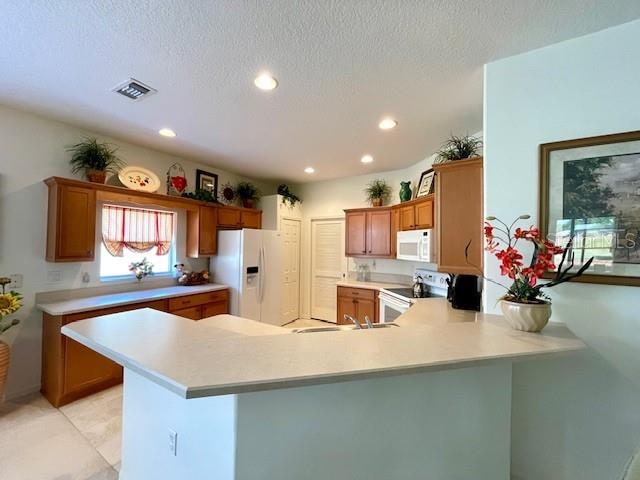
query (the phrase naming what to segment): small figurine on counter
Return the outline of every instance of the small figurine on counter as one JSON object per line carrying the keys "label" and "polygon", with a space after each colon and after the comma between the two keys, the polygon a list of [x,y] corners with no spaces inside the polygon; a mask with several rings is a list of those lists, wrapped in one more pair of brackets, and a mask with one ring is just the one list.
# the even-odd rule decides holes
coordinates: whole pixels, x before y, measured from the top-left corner
{"label": "small figurine on counter", "polygon": [[206,269],[200,272],[190,272],[185,269],[184,263],[174,264],[174,267],[178,273],[177,281],[179,285],[188,286],[198,285],[202,284],[209,283],[209,273]]}

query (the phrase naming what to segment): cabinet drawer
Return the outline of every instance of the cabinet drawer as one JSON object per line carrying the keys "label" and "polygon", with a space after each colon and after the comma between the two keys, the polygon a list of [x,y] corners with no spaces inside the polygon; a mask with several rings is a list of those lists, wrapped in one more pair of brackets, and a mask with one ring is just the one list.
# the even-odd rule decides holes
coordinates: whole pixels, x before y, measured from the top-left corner
{"label": "cabinet drawer", "polygon": [[228,290],[218,290],[220,291],[215,291],[198,294],[188,295],[169,299],[169,309],[172,313],[177,309],[181,309],[193,306],[202,305],[207,303],[211,303],[225,301],[228,299]]}
{"label": "cabinet drawer", "polygon": [[202,318],[206,318],[217,315],[225,314],[229,313],[228,310],[228,304],[225,300],[221,302],[211,303],[202,306]]}
{"label": "cabinet drawer", "polygon": [[200,320],[202,317],[202,306],[194,306],[196,307],[191,307],[172,311],[171,313],[175,315],[183,317],[194,320]]}
{"label": "cabinet drawer", "polygon": [[376,291],[371,289],[363,289],[347,287],[342,287],[338,286],[338,297],[347,297],[355,299],[375,300],[376,296]]}
{"label": "cabinet drawer", "polygon": [[161,311],[167,311],[167,300],[157,300],[148,302],[131,304],[88,311],[76,313],[74,314],[64,315],[62,324],[65,325],[77,321],[90,318],[122,312],[145,308],[150,308]]}

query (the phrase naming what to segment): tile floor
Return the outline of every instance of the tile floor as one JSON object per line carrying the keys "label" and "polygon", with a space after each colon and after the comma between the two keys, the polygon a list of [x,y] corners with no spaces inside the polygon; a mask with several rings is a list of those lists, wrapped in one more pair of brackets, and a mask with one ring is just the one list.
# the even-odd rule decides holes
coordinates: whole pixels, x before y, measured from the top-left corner
{"label": "tile floor", "polygon": [[[57,409],[52,406],[38,392],[0,405],[0,480],[117,480],[120,463],[122,399],[122,386],[117,386]],[[302,328],[328,324],[317,320],[300,319],[284,326],[288,328]]]}

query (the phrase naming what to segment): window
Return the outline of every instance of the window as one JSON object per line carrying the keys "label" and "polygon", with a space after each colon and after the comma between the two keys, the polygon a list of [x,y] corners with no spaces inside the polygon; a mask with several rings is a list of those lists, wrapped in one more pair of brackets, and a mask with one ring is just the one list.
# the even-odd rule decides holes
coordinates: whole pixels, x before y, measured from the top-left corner
{"label": "window", "polygon": [[153,264],[154,275],[171,273],[175,255],[175,213],[171,212],[107,205],[103,205],[102,210],[102,239],[100,251],[100,279],[112,279],[132,276],[128,266],[133,262],[140,261],[145,258]]}

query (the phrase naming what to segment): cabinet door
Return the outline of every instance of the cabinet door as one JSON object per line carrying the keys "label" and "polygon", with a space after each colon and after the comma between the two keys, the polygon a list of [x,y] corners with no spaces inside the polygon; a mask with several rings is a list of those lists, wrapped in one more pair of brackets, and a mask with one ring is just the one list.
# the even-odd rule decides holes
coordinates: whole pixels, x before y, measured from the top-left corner
{"label": "cabinet door", "polygon": [[415,205],[415,220],[416,229],[428,229],[433,228],[433,200],[429,199],[419,203]]}
{"label": "cabinet door", "polygon": [[261,229],[261,211],[241,211],[241,220],[243,228]]}
{"label": "cabinet door", "polygon": [[400,225],[399,230],[403,231],[415,229],[415,207],[412,205],[408,206],[402,207],[399,210],[399,215]]}
{"label": "cabinet door", "polygon": [[242,222],[240,210],[228,207],[220,207],[218,210],[218,214],[217,223],[219,226],[231,228],[239,228]]}
{"label": "cabinet door", "polygon": [[362,211],[363,212],[348,212],[345,217],[346,221],[346,235],[345,256],[364,256],[367,252],[366,244],[367,232],[367,217],[366,212]]}
{"label": "cabinet door", "polygon": [[194,320],[200,320],[202,317],[202,311],[201,306],[191,307],[172,311],[171,313],[175,315]]}
{"label": "cabinet door", "polygon": [[51,261],[93,261],[96,241],[95,233],[96,221],[96,199],[95,190],[65,185],[59,185],[57,205],[49,205],[50,210],[52,208],[57,209],[53,217],[57,223],[57,234],[55,240],[55,257],[47,259]]}
{"label": "cabinet door", "polygon": [[[436,172],[437,177],[436,186],[436,219],[438,268],[441,272],[478,275],[478,268],[482,269],[483,263],[483,174],[482,158],[472,160],[451,162],[437,167]],[[465,250],[468,244],[468,263],[465,257]]]}
{"label": "cabinet door", "polygon": [[205,256],[214,255],[217,251],[217,209],[213,207],[201,207],[199,209],[199,254]]}
{"label": "cabinet door", "polygon": [[215,303],[210,303],[202,306],[202,318],[206,318],[217,315],[225,314],[229,313],[228,308],[227,302],[219,302]]}
{"label": "cabinet door", "polygon": [[358,299],[356,300],[357,314],[357,319],[361,324],[365,325],[365,315],[374,323],[378,322],[376,304],[375,300]]}
{"label": "cabinet door", "polygon": [[367,212],[367,255],[376,256],[388,257],[392,255],[391,240],[391,211],[388,209],[383,211],[373,211]]}
{"label": "cabinet door", "polygon": [[345,314],[355,318],[357,314],[356,300],[350,297],[338,296],[337,303],[337,324],[340,325],[348,324],[352,324],[349,320],[345,320],[344,317]]}
{"label": "cabinet door", "polygon": [[91,388],[100,384],[112,381],[116,382],[122,378],[122,367],[114,362],[77,342],[67,337],[63,337],[64,364],[63,375],[63,394],[68,394]]}

